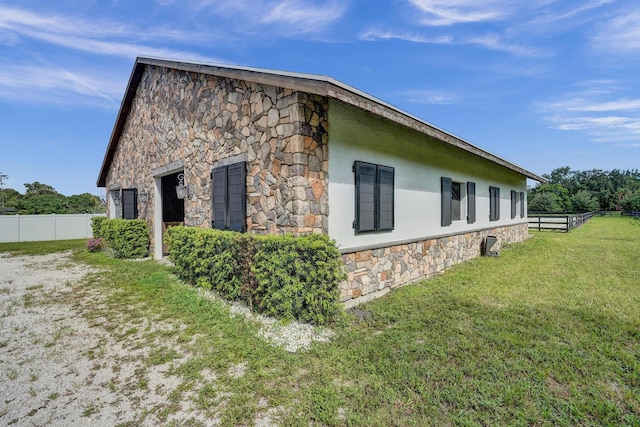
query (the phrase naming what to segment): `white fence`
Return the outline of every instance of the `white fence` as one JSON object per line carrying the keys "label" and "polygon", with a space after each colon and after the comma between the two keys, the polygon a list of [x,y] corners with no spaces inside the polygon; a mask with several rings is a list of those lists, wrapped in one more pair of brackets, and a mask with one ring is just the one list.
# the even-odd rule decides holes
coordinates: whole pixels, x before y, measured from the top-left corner
{"label": "white fence", "polygon": [[92,238],[91,218],[95,216],[105,216],[105,214],[50,214],[48,215],[0,215],[0,242],[48,241]]}

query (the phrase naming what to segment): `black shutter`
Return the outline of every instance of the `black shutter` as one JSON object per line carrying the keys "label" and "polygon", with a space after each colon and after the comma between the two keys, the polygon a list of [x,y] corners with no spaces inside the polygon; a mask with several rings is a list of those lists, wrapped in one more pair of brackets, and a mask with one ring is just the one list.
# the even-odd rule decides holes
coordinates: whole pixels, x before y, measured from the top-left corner
{"label": "black shutter", "polygon": [[524,192],[520,192],[520,217],[523,218],[525,217],[525,194]]}
{"label": "black shutter", "polygon": [[212,205],[213,211],[212,228],[224,230],[226,226],[227,198],[227,167],[220,167],[213,170],[212,175]]}
{"label": "black shutter", "polygon": [[245,231],[246,227],[246,161],[227,166],[227,217],[226,228],[235,231]]}
{"label": "black shutter", "polygon": [[137,219],[138,215],[137,202],[137,189],[122,189],[121,201],[122,205],[122,219]]}
{"label": "black shutter", "polygon": [[470,224],[476,222],[476,199],[475,182],[468,182],[467,185],[467,222]]}
{"label": "black shutter", "polygon": [[373,164],[358,162],[354,163],[356,195],[355,196],[355,211],[356,209],[355,228],[355,232],[375,231],[376,224],[375,217],[375,192],[376,168]]}
{"label": "black shutter", "polygon": [[394,171],[393,167],[379,166],[377,167],[378,201],[377,230],[393,230],[394,226]]}
{"label": "black shutter", "polygon": [[499,220],[500,216],[500,189],[497,187],[490,187],[490,220],[493,221]]}
{"label": "black shutter", "polygon": [[511,190],[511,219],[515,218],[517,214],[517,193],[515,190]]}
{"label": "black shutter", "polygon": [[452,200],[451,194],[452,186],[452,182],[451,178],[443,177],[441,179],[441,226],[449,226],[452,221],[452,214],[451,210],[452,206],[451,202]]}

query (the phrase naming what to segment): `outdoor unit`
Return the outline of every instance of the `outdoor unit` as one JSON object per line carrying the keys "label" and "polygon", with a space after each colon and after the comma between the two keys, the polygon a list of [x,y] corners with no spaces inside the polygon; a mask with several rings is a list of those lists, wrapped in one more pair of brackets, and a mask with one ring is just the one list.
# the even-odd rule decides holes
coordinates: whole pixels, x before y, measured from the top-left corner
{"label": "outdoor unit", "polygon": [[488,236],[483,240],[482,249],[482,255],[487,256],[493,256],[497,258],[498,254],[497,250],[493,250],[493,249],[497,242],[497,237],[493,236]]}

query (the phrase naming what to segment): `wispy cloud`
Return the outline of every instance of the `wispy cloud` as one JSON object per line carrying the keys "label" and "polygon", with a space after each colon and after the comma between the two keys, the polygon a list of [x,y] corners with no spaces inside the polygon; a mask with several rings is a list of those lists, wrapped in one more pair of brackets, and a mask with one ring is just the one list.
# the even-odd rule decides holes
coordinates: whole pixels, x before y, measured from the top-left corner
{"label": "wispy cloud", "polygon": [[511,14],[512,8],[509,1],[497,0],[486,0],[482,1],[472,0],[410,0],[408,1],[424,15],[419,19],[422,24],[432,26],[446,26],[463,23],[472,23],[502,20],[506,18]]}
{"label": "wispy cloud", "polygon": [[400,95],[406,98],[410,102],[425,104],[440,105],[444,105],[453,104],[459,101],[459,97],[455,94],[441,90],[415,90],[411,91],[405,91],[400,93]]}
{"label": "wispy cloud", "polygon": [[495,33],[466,37],[456,37],[452,35],[441,35],[433,37],[429,37],[419,32],[411,32],[401,31],[397,32],[390,30],[383,30],[371,28],[360,34],[360,39],[369,41],[397,39],[410,42],[428,44],[465,45],[476,45],[491,50],[507,52],[518,56],[531,57],[537,57],[547,55],[543,49],[533,48],[512,44],[507,41],[499,34]]}
{"label": "wispy cloud", "polygon": [[640,9],[630,11],[626,11],[608,21],[600,28],[592,38],[592,43],[597,49],[620,53],[640,53]]}
{"label": "wispy cloud", "polygon": [[297,0],[284,0],[273,5],[270,12],[266,13],[260,21],[267,24],[280,23],[295,26],[301,32],[315,32],[334,22],[344,14],[345,7],[339,3],[334,1],[318,5],[307,2],[301,2]]}
{"label": "wispy cloud", "polygon": [[[640,99],[632,99],[617,96],[615,92],[604,87],[593,87],[577,93],[568,94],[563,98],[549,102],[537,103],[536,109],[554,129],[566,131],[585,131],[593,141],[599,142],[614,143],[627,146],[640,144]],[[617,82],[611,82],[613,86],[619,86]],[[577,86],[585,86],[584,83]]]}
{"label": "wispy cloud", "polygon": [[[41,15],[34,12],[0,6],[0,29],[13,33],[13,38],[20,37],[26,37],[39,40],[54,45],[94,54],[111,55],[132,58],[142,55],[151,56],[169,56],[187,59],[216,61],[215,59],[202,56],[193,52],[154,47],[138,41],[149,38],[155,38],[159,43],[168,39],[174,40],[187,37],[178,31],[159,32],[163,37],[121,24],[109,22],[90,22],[81,18],[75,18],[67,16]],[[131,42],[126,40],[137,40],[138,42]]]}
{"label": "wispy cloud", "polygon": [[59,104],[83,104],[110,108],[117,107],[123,92],[124,82],[111,75],[101,75],[95,72],[80,72],[69,69],[44,66],[23,65],[19,66],[9,64],[0,69],[0,97],[20,102],[33,102],[38,101],[51,102]]}
{"label": "wispy cloud", "polygon": [[[238,0],[232,1],[206,0],[194,0],[186,5],[201,12],[207,12],[214,15],[237,20],[237,26],[229,30],[245,33],[275,34],[289,36],[303,34],[316,34],[320,33],[343,17],[347,9],[347,1],[332,0],[324,1],[284,0]],[[179,3],[182,7],[182,2],[176,2],[169,0],[163,0],[163,4]]]}

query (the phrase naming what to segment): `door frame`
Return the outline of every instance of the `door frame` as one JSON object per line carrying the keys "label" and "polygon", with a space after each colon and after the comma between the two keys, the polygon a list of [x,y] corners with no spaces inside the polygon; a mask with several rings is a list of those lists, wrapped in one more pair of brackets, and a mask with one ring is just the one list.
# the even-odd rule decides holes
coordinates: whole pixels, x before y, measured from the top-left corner
{"label": "door frame", "polygon": [[154,253],[154,259],[163,259],[163,209],[162,194],[163,190],[162,185],[162,177],[180,172],[184,172],[184,160],[179,160],[157,169],[153,171],[154,185],[154,219],[153,224],[154,246],[153,255]]}

